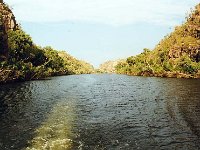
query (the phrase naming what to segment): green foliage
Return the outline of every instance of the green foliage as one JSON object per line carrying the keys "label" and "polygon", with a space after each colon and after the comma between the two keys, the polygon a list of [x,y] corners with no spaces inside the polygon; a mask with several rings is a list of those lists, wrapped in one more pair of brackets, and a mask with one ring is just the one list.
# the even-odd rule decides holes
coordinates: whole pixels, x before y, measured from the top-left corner
{"label": "green foliage", "polygon": [[60,72],[65,72],[64,67],[64,60],[59,56],[57,51],[52,49],[51,47],[45,47],[44,49],[45,55],[47,59],[47,63],[46,61],[44,65],[46,68],[52,68],[47,70],[49,70],[50,71],[51,69],[51,74],[52,74],[56,75],[62,73]]}
{"label": "green foliage", "polygon": [[[12,12],[7,5],[3,4],[2,9],[0,13],[0,82],[3,82],[19,80],[27,80],[38,79],[56,75],[80,74],[87,73],[92,73],[94,70],[93,66],[83,61],[78,60],[67,54],[68,53],[62,52],[65,56],[61,56],[61,52],[57,51],[50,47],[42,48],[34,44],[31,37],[27,34],[18,26],[9,30],[8,24],[5,22],[5,18],[10,19],[5,15],[12,15]],[[6,52],[4,51],[6,47]]]}
{"label": "green foliage", "polygon": [[59,53],[58,51],[58,55],[64,60],[64,65],[66,69],[71,74],[86,74],[93,73],[94,71],[94,67],[88,63],[84,61],[80,60],[77,59],[71,56],[64,51],[60,51]]}
{"label": "green foliage", "polygon": [[176,64],[176,69],[181,72],[184,73],[188,73],[193,74],[198,72],[199,67],[200,67],[198,63],[192,61],[188,56],[189,55],[184,55],[182,56],[175,61],[177,61]]}
{"label": "green foliage", "polygon": [[9,55],[9,61],[13,63],[15,63],[19,61],[22,61],[26,63],[29,62],[33,63],[34,66],[36,66],[40,65],[44,63],[45,58],[43,50],[39,48],[35,45],[34,45],[32,40],[30,36],[25,33],[25,32],[21,30],[17,30],[15,31],[12,30],[8,31],[8,37]]}
{"label": "green foliage", "polygon": [[125,61],[121,61],[115,66],[116,72],[116,73],[123,74],[127,74],[128,73],[128,69],[130,69],[129,66],[129,64]]}
{"label": "green foliage", "polygon": [[61,53],[65,55],[64,56],[58,51],[50,47],[46,47],[42,48],[34,44],[30,36],[20,29],[16,30],[9,30],[8,33],[8,41],[9,53],[9,57],[7,61],[1,61],[0,64],[0,72],[3,71],[3,76],[6,78],[0,78],[0,82],[3,82],[17,80],[27,80],[38,79],[47,77],[55,75],[64,75],[75,74],[92,73],[94,70],[93,66],[83,61],[78,60],[69,55],[65,52]]}
{"label": "green foliage", "polygon": [[169,35],[164,37],[156,47],[151,51],[147,49],[144,49],[144,52],[138,55],[127,58],[126,62],[120,62],[116,67],[117,74],[118,73],[133,75],[158,76],[187,77],[199,77],[200,69],[200,11],[200,4],[198,4],[192,14],[187,18],[187,22],[182,25],[183,26],[176,27],[174,32]]}

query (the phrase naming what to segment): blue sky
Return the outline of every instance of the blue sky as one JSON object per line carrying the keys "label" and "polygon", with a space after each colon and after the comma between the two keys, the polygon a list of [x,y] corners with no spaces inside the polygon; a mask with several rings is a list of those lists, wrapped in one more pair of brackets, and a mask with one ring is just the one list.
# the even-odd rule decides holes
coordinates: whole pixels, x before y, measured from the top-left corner
{"label": "blue sky", "polygon": [[4,1],[13,8],[16,18],[26,32],[31,35],[35,43],[42,46],[46,46],[49,45],[58,50],[65,50],[70,54],[80,59],[82,59],[91,63],[96,67],[100,64],[108,60],[112,60],[121,58],[125,58],[129,56],[139,54],[145,48],[153,48],[162,38],[173,30],[174,26],[181,24],[190,11],[200,0],[118,0],[58,0],[54,1],[48,0],[6,0]]}

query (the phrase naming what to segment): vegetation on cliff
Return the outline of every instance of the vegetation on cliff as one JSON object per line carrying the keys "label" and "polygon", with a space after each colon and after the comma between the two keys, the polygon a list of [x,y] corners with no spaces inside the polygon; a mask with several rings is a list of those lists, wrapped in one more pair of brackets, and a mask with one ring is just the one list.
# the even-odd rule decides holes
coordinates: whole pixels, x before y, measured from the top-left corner
{"label": "vegetation on cliff", "polygon": [[[6,82],[22,80],[27,80],[38,79],[56,75],[82,74],[87,73],[92,73],[94,69],[93,70],[93,66],[83,61],[74,58],[65,52],[57,51],[50,47],[45,47],[43,48],[38,46],[32,41],[31,37],[22,30],[19,26],[11,28],[12,27],[11,20],[8,20],[10,15],[12,20],[12,14],[8,13],[3,14],[5,8],[8,9],[8,7],[6,6],[2,8],[0,15],[0,47],[1,51],[0,56],[0,82]],[[3,19],[7,17],[7,20]],[[9,16],[4,16],[8,14]],[[1,3],[1,5],[5,5]]]}
{"label": "vegetation on cliff", "polygon": [[173,77],[183,77],[200,78],[200,4],[198,4],[195,9],[189,16],[184,24],[175,28],[174,32],[167,36],[162,40],[160,42],[152,51],[148,49],[144,49],[143,53],[136,56],[131,56],[125,61],[120,61],[116,67],[116,72],[121,74],[136,75],[150,76]]}

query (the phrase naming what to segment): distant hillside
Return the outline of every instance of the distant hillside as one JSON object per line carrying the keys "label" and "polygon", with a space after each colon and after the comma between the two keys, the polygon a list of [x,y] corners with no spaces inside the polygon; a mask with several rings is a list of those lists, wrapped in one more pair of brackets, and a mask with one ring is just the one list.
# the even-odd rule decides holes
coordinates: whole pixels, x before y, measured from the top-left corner
{"label": "distant hillside", "polygon": [[108,61],[100,65],[99,70],[100,72],[107,73],[115,73],[116,70],[115,69],[116,65],[121,61],[123,60],[116,60],[114,61]]}
{"label": "distant hillside", "polygon": [[136,56],[132,56],[128,58],[125,62],[119,62],[116,67],[117,73],[132,75],[152,76],[171,77],[199,78],[200,78],[200,4],[198,4],[186,20],[186,22],[180,26],[176,27],[174,31],[163,39],[160,42],[152,51],[148,49],[144,49],[144,52]]}
{"label": "distant hillside", "polygon": [[12,12],[6,4],[0,1],[0,83],[3,83],[15,81],[23,81],[28,80],[39,79],[51,76],[60,75],[79,74],[88,73],[92,73],[94,70],[93,66],[83,61],[74,58],[65,52],[60,52],[50,47],[45,47],[43,48],[35,44],[30,36],[26,34],[16,22],[15,18]]}
{"label": "distant hillside", "polygon": [[65,62],[65,66],[67,66],[69,72],[71,72],[73,74],[89,74],[94,72],[94,67],[90,64],[84,61],[80,60],[79,60],[68,54],[64,51],[59,51],[58,54]]}

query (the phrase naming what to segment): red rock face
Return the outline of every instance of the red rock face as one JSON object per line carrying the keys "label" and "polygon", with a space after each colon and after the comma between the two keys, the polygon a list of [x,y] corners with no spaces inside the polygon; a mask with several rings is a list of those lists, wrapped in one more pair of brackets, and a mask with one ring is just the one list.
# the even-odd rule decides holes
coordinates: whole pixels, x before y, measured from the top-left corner
{"label": "red rock face", "polygon": [[7,40],[8,36],[7,38],[7,33],[6,33],[4,25],[0,25],[0,32],[1,30],[0,35],[0,61],[6,60],[8,56],[8,44]]}
{"label": "red rock face", "polygon": [[0,61],[6,60],[8,57],[8,38],[7,34],[8,30],[16,30],[17,28],[17,24],[14,16],[12,12],[3,2],[3,0],[0,0]]}

